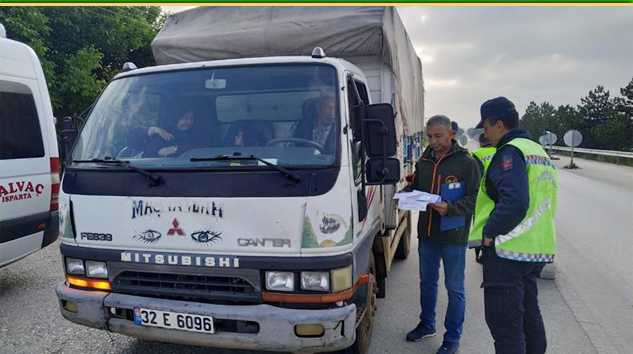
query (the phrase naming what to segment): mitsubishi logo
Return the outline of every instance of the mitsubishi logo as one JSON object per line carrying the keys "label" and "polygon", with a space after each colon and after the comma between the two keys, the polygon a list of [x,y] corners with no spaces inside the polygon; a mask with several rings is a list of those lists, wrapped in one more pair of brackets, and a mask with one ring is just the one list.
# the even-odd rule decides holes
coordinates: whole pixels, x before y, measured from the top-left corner
{"label": "mitsubishi logo", "polygon": [[184,236],[185,234],[182,228],[179,227],[179,223],[177,219],[175,218],[172,223],[173,227],[174,228],[169,229],[167,235],[172,235],[177,234],[181,236]]}

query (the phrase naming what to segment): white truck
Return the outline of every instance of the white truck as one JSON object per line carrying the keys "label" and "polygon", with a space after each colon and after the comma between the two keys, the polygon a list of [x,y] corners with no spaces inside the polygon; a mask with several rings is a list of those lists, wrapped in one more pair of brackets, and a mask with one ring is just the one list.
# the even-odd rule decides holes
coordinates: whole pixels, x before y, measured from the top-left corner
{"label": "white truck", "polygon": [[108,85],[94,105],[76,141],[62,181],[60,196],[60,239],[67,280],[56,287],[63,317],[73,322],[149,340],[216,347],[270,351],[367,353],[370,341],[377,296],[385,296],[384,280],[394,257],[405,258],[409,251],[411,222],[409,213],[396,210],[391,198],[416,160],[423,123],[423,89],[421,65],[394,7],[202,7],[171,15],[152,45],[159,66],[139,69],[129,63]]}

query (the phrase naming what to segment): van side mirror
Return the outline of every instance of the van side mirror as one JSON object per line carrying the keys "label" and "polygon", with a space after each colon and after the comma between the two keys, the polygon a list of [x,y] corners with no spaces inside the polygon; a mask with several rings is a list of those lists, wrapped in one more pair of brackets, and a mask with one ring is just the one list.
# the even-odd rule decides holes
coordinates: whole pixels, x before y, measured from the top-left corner
{"label": "van side mirror", "polygon": [[370,158],[374,158],[386,156],[392,156],[396,154],[397,149],[393,108],[390,104],[374,104],[365,107],[365,113],[363,119],[365,140],[367,156]]}

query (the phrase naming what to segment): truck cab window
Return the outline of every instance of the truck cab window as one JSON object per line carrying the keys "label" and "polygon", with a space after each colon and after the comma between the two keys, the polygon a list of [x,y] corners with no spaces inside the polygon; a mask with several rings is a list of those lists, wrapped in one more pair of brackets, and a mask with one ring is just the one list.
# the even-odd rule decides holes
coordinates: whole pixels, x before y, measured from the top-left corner
{"label": "truck cab window", "polygon": [[204,68],[196,70],[170,71],[117,78],[106,88],[90,115],[73,153],[73,160],[84,160],[108,156],[127,160],[139,166],[169,168],[214,167],[229,168],[238,164],[225,161],[195,161],[195,159],[235,153],[257,156],[278,165],[331,165],[335,162],[339,144],[340,122],[335,72],[331,65],[270,65],[254,67]]}
{"label": "truck cab window", "polygon": [[361,82],[357,80],[350,80],[348,82],[348,91],[347,89],[350,117],[350,124],[352,128],[353,140],[351,144],[352,158],[354,176],[355,184],[360,184],[361,182],[362,147],[361,140],[360,124],[357,117],[358,111],[357,107],[361,105],[357,98],[353,88],[351,85],[355,85],[361,98],[365,105],[369,105],[369,101],[366,86]]}

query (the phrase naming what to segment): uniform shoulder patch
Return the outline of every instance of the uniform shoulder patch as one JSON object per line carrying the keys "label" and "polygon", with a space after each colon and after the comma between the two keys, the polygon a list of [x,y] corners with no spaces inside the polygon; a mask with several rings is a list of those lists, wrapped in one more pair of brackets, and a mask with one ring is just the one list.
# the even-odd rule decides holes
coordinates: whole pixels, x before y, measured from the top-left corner
{"label": "uniform shoulder patch", "polygon": [[502,170],[505,171],[511,170],[513,167],[513,158],[511,154],[507,154],[503,156],[503,161],[501,167]]}

